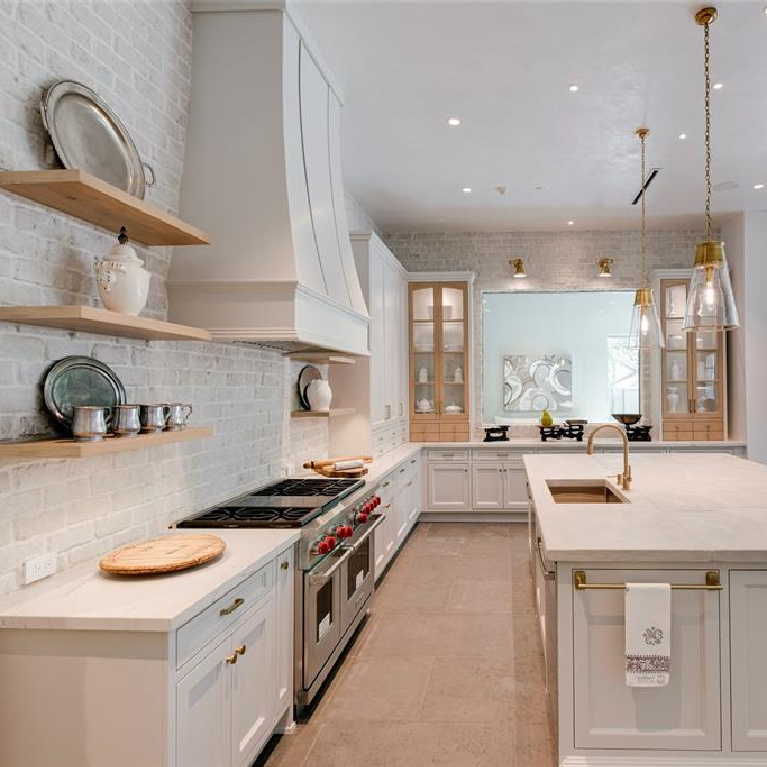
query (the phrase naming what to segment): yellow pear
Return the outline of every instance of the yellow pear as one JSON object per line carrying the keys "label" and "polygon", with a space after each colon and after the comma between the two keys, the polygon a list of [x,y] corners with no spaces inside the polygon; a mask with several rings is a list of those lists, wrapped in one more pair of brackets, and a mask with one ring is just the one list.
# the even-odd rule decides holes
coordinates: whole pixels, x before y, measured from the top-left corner
{"label": "yellow pear", "polygon": [[541,416],[540,420],[540,424],[545,427],[549,427],[553,425],[554,421],[552,416],[548,410],[544,409]]}

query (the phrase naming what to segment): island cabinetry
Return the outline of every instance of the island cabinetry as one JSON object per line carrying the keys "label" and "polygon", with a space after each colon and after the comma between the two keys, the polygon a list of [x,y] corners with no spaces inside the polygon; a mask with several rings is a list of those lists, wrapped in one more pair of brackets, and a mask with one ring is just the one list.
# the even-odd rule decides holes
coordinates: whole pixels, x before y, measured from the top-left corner
{"label": "island cabinetry", "polygon": [[[572,656],[574,743],[575,749],[589,749],[717,751],[722,749],[720,687],[720,592],[700,590],[674,590],[672,595],[671,656],[670,682],[665,688],[627,688],[624,667],[625,639],[625,591],[621,589],[572,590]],[[705,570],[687,570],[599,569],[586,569],[588,583],[667,582],[678,584],[705,584]],[[560,648],[561,661],[569,648]],[[560,688],[560,700],[566,692]]]}
{"label": "island cabinetry", "polygon": [[732,570],[730,574],[730,628],[732,707],[732,751],[767,751],[767,637],[767,570]]}

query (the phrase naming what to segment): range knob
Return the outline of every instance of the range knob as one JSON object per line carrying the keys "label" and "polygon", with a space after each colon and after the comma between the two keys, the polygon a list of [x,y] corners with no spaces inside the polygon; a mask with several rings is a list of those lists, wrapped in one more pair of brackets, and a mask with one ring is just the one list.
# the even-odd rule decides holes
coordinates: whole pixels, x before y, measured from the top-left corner
{"label": "range knob", "polygon": [[330,550],[334,549],[337,543],[336,537],[332,535],[328,535],[325,539],[325,544],[328,546]]}
{"label": "range knob", "polygon": [[329,544],[325,541],[320,541],[316,546],[316,553],[321,555],[329,553],[330,549]]}
{"label": "range knob", "polygon": [[357,524],[361,525],[367,523],[368,519],[368,514],[363,511],[358,513],[356,519]]}

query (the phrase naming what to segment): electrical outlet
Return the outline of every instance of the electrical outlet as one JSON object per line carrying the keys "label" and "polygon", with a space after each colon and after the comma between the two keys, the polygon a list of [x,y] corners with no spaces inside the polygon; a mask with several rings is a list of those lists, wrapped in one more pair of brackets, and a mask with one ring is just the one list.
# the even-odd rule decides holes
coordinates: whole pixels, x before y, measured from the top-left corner
{"label": "electrical outlet", "polygon": [[56,572],[56,554],[42,554],[25,560],[22,565],[23,577],[23,583],[27,585],[51,575]]}

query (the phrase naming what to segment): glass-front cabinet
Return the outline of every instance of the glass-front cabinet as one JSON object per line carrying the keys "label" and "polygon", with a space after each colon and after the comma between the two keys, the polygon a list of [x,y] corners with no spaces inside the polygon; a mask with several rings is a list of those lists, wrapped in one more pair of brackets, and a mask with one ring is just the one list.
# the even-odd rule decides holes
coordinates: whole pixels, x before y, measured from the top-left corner
{"label": "glass-front cabinet", "polygon": [[469,439],[468,298],[468,285],[464,282],[427,283],[411,282],[409,288],[410,399],[411,440],[430,442],[465,440]]}
{"label": "glass-front cabinet", "polygon": [[714,330],[687,332],[682,328],[689,289],[689,279],[666,279],[660,281],[660,305],[665,345],[661,355],[661,404],[663,420],[663,439],[675,441],[693,440],[697,441],[722,440],[726,438],[726,378],[725,373],[724,332]]}

